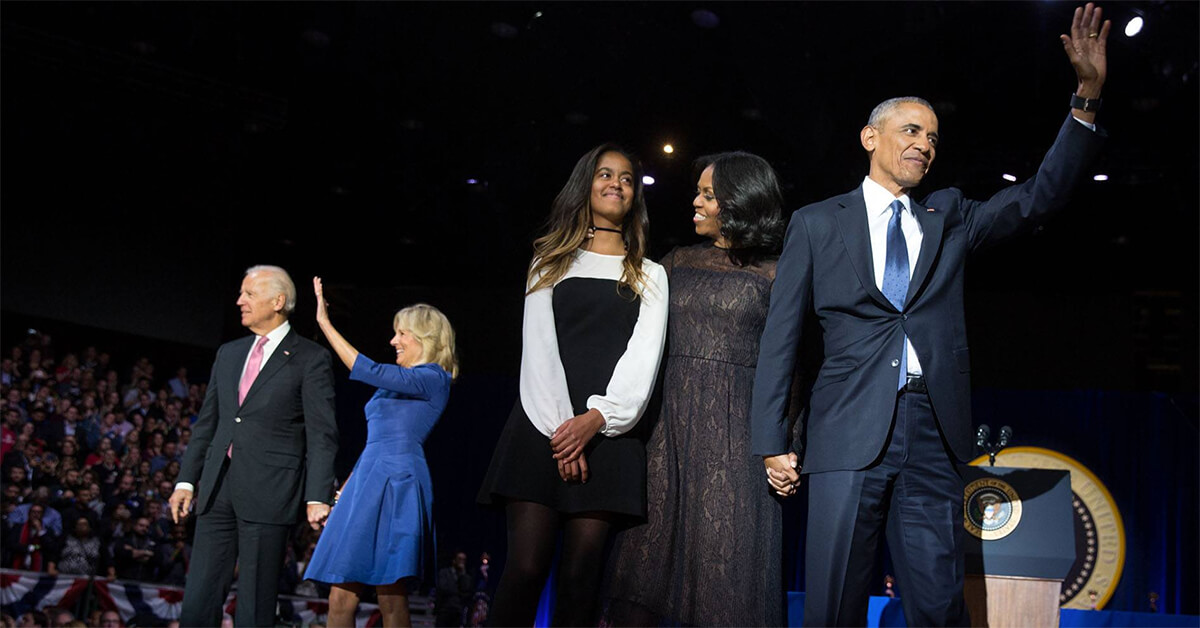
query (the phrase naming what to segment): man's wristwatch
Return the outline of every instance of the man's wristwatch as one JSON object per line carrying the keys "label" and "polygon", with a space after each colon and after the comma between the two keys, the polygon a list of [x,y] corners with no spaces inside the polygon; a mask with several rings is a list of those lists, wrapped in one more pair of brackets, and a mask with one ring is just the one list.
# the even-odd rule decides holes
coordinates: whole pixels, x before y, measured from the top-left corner
{"label": "man's wristwatch", "polygon": [[1101,108],[1102,102],[1101,98],[1088,99],[1073,93],[1071,96],[1070,104],[1071,108],[1079,109],[1085,112],[1097,112]]}

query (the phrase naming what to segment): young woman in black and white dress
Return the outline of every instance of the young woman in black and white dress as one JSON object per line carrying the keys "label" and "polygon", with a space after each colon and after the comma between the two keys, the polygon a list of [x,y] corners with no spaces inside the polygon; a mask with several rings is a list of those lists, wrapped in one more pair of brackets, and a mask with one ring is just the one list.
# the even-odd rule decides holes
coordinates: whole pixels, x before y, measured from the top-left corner
{"label": "young woman in black and white dress", "polygon": [[496,626],[530,626],[535,619],[538,601],[553,559],[558,531],[564,534],[559,568],[553,625],[595,625],[604,547],[614,525],[646,518],[644,442],[633,431],[649,401],[663,350],[667,311],[667,277],[661,266],[645,258],[648,228],[640,168],[627,152],[607,143],[583,155],[554,202],[545,235],[534,241],[535,256],[527,277],[519,399],[505,426],[479,496],[480,503],[505,506],[508,531],[508,556],[489,619]]}

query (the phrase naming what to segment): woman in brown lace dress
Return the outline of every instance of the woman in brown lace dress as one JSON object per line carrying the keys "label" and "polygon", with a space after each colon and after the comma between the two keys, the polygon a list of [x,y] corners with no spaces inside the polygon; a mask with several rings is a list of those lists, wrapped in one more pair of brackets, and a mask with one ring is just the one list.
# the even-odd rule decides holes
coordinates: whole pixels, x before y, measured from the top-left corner
{"label": "woman in brown lace dress", "polygon": [[775,173],[765,159],[737,151],[701,158],[696,165],[702,169],[693,206],[695,231],[710,241],[673,250],[662,261],[670,283],[667,353],[661,413],[647,444],[647,523],[624,531],[617,537],[608,572],[609,620],[616,625],[656,625],[662,621],[696,625],[776,626],[784,623],[784,594],[782,585],[781,505],[762,481],[761,458],[751,453],[749,415],[760,335],[766,318],[778,249],[783,237],[782,197]]}

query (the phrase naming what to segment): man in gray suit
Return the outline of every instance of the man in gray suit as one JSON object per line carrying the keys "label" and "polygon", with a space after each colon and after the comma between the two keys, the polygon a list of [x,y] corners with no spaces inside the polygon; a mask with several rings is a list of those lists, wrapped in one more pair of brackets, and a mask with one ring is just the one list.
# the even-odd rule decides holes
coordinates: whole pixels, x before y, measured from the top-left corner
{"label": "man in gray suit", "polygon": [[206,395],[181,467],[179,481],[169,501],[172,517],[177,522],[186,517],[194,501],[198,517],[193,551],[184,594],[181,622],[183,626],[219,626],[236,563],[239,573],[236,626],[274,626],[278,582],[290,530],[300,516],[302,501],[306,502],[307,522],[317,530],[330,512],[335,480],[333,469],[337,441],[331,356],[325,348],[298,336],[287,321],[297,302],[294,284],[282,267],[256,266],[246,271],[237,303],[241,311],[241,321],[254,335],[227,343],[218,349]]}

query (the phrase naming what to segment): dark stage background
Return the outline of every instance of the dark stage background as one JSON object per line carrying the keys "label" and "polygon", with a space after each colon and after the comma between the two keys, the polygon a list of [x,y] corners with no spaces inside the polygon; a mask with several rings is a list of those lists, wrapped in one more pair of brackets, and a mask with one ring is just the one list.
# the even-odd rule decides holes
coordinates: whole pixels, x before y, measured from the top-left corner
{"label": "dark stage background", "polygon": [[[314,334],[309,276],[324,276],[338,326],[368,356],[387,357],[392,310],[421,299],[444,309],[459,330],[463,375],[427,448],[435,481],[440,549],[486,550],[503,566],[503,520],[472,502],[496,437],[516,396],[522,281],[532,239],[576,158],[592,146],[612,138],[636,150],[656,183],[647,187],[654,257],[696,238],[691,232],[692,159],[709,151],[742,149],[761,154],[778,168],[790,207],[798,207],[857,186],[867,167],[856,136],[873,104],[889,96],[915,94],[931,100],[939,112],[942,144],[924,190],[954,185],[979,198],[1033,172],[1067,112],[1074,77],[1056,36],[1067,29],[1074,4],[1048,2],[952,3],[56,3],[5,2],[0,20],[3,144],[0,306],[4,347],[17,343],[28,326],[52,332],[61,351],[104,342],[118,360],[149,353],[164,373],[180,363],[203,375],[219,342],[241,335],[233,304],[243,268],[272,262],[289,268],[300,287],[299,332]],[[1095,172],[1109,178],[1084,185],[1069,208],[1034,234],[979,256],[970,269],[968,304],[978,421],[1014,426],[1017,444],[1056,448],[1088,465],[1112,491],[1125,519],[1129,546],[1124,577],[1108,608],[1144,611],[1149,590],[1168,612],[1200,613],[1197,433],[1198,42],[1200,6],[1191,1],[1102,4],[1114,23],[1101,123],[1112,136]],[[370,391],[343,381],[339,389],[343,476],[366,440],[360,407]],[[1145,17],[1146,29],[1131,39],[1120,32],[1133,15]],[[802,525],[803,513],[793,504],[788,515]]]}

